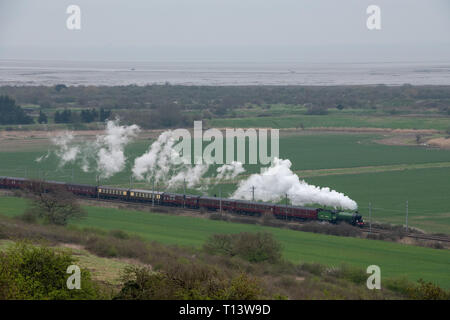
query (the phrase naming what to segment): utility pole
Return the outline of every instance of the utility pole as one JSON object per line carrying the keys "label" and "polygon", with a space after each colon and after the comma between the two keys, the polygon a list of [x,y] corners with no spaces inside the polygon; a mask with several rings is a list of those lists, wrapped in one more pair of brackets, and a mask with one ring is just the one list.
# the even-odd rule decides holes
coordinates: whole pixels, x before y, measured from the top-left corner
{"label": "utility pole", "polygon": [[72,166],[72,175],[71,180],[73,184],[74,181],[74,169]]}
{"label": "utility pole", "polygon": [[372,211],[371,202],[369,202],[369,232],[370,234],[372,230],[371,225],[371,221]]}
{"label": "utility pole", "polygon": [[[96,175],[96,182],[98,188],[99,185],[99,175]],[[99,199],[100,193],[98,192],[97,191],[97,197],[99,201]]]}
{"label": "utility pole", "polygon": [[253,187],[252,185],[252,201],[255,201],[254,193],[255,189],[254,185]]}
{"label": "utility pole", "polygon": [[220,213],[222,216],[222,203],[221,190],[221,186],[219,186],[219,197],[220,209]]}
{"label": "utility pole", "polygon": [[286,210],[285,214],[286,216],[286,220],[287,222],[287,218],[288,204],[288,196],[286,192],[285,197],[286,201],[286,205],[285,212]]}
{"label": "utility pole", "polygon": [[152,195],[152,207],[154,207],[154,203],[155,193],[154,195],[155,191],[155,180],[153,177],[152,182],[153,180]]}
{"label": "utility pole", "polygon": [[130,189],[132,189],[132,175],[130,175]]}
{"label": "utility pole", "polygon": [[406,232],[408,232],[408,199],[406,202]]}
{"label": "utility pole", "polygon": [[183,199],[183,208],[185,208],[186,196],[186,181],[184,178],[183,183],[183,194],[184,192]]}

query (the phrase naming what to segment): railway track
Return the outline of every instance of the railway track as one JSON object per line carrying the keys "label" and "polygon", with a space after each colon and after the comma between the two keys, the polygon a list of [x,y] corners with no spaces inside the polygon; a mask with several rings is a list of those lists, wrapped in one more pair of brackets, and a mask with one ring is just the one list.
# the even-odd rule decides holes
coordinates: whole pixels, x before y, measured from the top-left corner
{"label": "railway track", "polygon": [[[438,241],[445,242],[450,242],[450,238],[448,236],[428,235],[430,234],[413,233],[403,232],[398,234],[401,235],[399,236],[405,237],[424,240]],[[387,230],[378,228],[374,228],[372,227],[370,231],[368,226],[363,227],[363,232],[369,233],[373,233],[377,234],[384,233],[386,234],[391,233],[390,230]]]}
{"label": "railway track", "polygon": [[[127,206],[141,209],[143,207],[149,208],[170,209],[175,209],[179,213],[194,213],[198,214],[199,210],[197,209],[188,208],[172,207],[163,205],[155,204],[153,205],[145,203],[141,203],[129,202],[120,200],[106,199],[90,199],[82,198],[82,199],[93,202],[107,202],[117,204],[123,204]],[[403,237],[418,239],[423,240],[437,241],[450,243],[450,238],[446,236],[430,235],[426,234],[414,233],[409,233],[405,232],[399,234]],[[373,233],[378,234],[385,233],[390,233],[390,231],[388,230],[372,227],[370,231],[368,226],[366,226],[361,230],[366,233]],[[306,222],[297,222],[300,224],[304,224]]]}

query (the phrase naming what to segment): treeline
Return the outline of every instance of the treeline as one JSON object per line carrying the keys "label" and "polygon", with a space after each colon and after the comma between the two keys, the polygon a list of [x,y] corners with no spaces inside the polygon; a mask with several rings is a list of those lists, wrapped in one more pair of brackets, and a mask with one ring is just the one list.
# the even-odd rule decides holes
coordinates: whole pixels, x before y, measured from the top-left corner
{"label": "treeline", "polygon": [[7,96],[0,96],[0,125],[11,124],[28,124],[33,123],[33,119],[25,113],[25,112],[21,107],[16,105],[15,100],[14,100]]}
{"label": "treeline", "polygon": [[54,123],[75,123],[79,122],[86,123],[99,122],[97,121],[103,122],[111,116],[111,111],[101,108],[99,112],[95,109],[90,109],[82,110],[79,112],[73,111],[69,109],[66,109],[62,111],[56,111],[54,114]]}
{"label": "treeline", "polygon": [[[52,87],[39,86],[35,87],[0,87],[0,94],[7,94],[17,100],[19,104],[35,104],[46,110],[64,110],[55,113],[55,122],[63,123],[102,121],[110,116],[101,113],[115,111],[125,122],[138,124],[145,128],[161,128],[182,126],[195,120],[222,117],[233,117],[237,109],[251,105],[267,108],[274,104],[301,105],[307,108],[306,114],[315,115],[327,114],[329,108],[344,109],[376,109],[393,115],[400,110],[411,112],[432,110],[446,116],[450,114],[450,86],[417,86],[407,85],[392,87],[383,85],[371,86],[202,86],[160,85],[136,86],[136,85],[108,87],[98,86],[66,86],[62,84]],[[86,109],[80,113],[73,111],[73,107]]]}
{"label": "treeline", "polygon": [[193,110],[208,109],[215,114],[219,115],[224,114],[230,109],[239,108],[247,104],[263,105],[280,103],[284,104],[299,105],[309,104],[318,108],[330,107],[360,108],[387,107],[395,106],[413,108],[421,107],[428,108],[441,108],[446,112],[450,102],[450,86],[418,86],[406,85],[393,87],[384,85],[370,86],[200,86],[158,85],[138,86],[134,85],[106,87],[100,86],[72,86],[58,85],[54,87],[39,86],[35,87],[14,87],[10,86],[0,87],[0,94],[7,94],[14,97],[19,103],[26,103],[39,105],[44,108],[69,108],[74,105],[84,108],[125,109],[155,109],[163,108],[172,104],[178,106],[180,110]]}

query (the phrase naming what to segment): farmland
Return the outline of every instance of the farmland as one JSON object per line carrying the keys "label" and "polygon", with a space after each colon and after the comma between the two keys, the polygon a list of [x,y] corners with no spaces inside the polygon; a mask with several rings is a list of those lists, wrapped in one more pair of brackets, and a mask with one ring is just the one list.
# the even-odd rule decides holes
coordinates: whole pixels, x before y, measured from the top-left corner
{"label": "farmland", "polygon": [[450,121],[448,117],[435,117],[419,116],[415,117],[384,115],[364,115],[332,114],[327,116],[317,115],[291,115],[289,116],[284,115],[280,116],[259,116],[257,117],[251,116],[239,118],[217,119],[211,120],[207,123],[211,127],[224,127],[247,128],[263,127],[280,128],[311,128],[320,127],[363,128],[381,128],[404,129],[424,129],[447,130],[450,126]]}
{"label": "farmland", "polygon": [[[362,133],[354,134],[344,133],[336,134],[311,132],[285,135],[280,138],[280,157],[291,160],[293,170],[309,183],[320,186],[328,186],[351,197],[359,204],[361,213],[368,219],[368,203],[373,202],[373,218],[378,221],[404,224],[406,199],[410,205],[410,225],[427,231],[448,233],[449,224],[450,200],[448,196],[448,178],[450,174],[450,150],[445,150],[414,145],[405,146],[387,145],[379,143],[387,135]],[[59,169],[56,157],[52,155],[45,161],[38,163],[35,159],[48,153],[49,143],[44,139],[29,139],[26,145],[19,139],[17,146],[10,146],[0,153],[0,175],[23,176],[56,180],[95,184],[95,173],[83,173],[78,166],[67,165]],[[130,168],[133,159],[146,151],[151,141],[147,140],[139,140],[126,147],[126,153],[129,158],[126,170],[107,180],[101,181],[102,184],[129,186]],[[229,195],[235,188],[235,183],[222,184],[222,194]],[[258,172],[260,168],[255,165],[248,165],[246,174]],[[218,186],[208,189],[209,195],[218,194]],[[134,186],[150,187],[141,183],[133,182]],[[199,193],[195,189],[188,192]]]}
{"label": "farmland", "polygon": [[[317,262],[329,265],[339,265],[345,262],[352,265],[363,267],[373,264],[380,265],[384,277],[398,277],[405,276],[411,280],[416,280],[420,278],[435,282],[446,288],[450,288],[450,278],[447,271],[450,258],[448,251],[418,247],[381,241],[331,236],[253,225],[223,222],[199,218],[125,210],[96,207],[86,207],[89,216],[84,220],[73,222],[73,225],[81,227],[93,227],[106,230],[115,230],[120,229],[139,236],[147,240],[152,240],[167,244],[199,248],[211,234],[220,233],[230,233],[264,231],[272,233],[282,244],[284,257],[293,262]],[[12,216],[22,213],[25,206],[24,199],[1,197],[0,202],[0,214]]]}

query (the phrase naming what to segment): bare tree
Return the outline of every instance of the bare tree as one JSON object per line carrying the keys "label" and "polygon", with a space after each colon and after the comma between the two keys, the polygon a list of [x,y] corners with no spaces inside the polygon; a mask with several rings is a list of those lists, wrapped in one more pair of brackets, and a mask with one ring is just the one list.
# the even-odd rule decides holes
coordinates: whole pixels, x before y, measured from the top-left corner
{"label": "bare tree", "polygon": [[81,208],[73,194],[66,190],[65,185],[50,185],[43,182],[34,182],[32,186],[28,187],[28,195],[32,202],[29,211],[38,217],[51,224],[60,225],[66,225],[70,219],[78,219],[86,216],[86,212]]}

